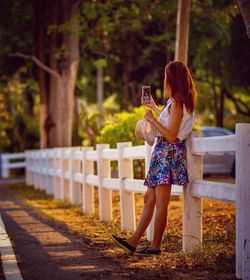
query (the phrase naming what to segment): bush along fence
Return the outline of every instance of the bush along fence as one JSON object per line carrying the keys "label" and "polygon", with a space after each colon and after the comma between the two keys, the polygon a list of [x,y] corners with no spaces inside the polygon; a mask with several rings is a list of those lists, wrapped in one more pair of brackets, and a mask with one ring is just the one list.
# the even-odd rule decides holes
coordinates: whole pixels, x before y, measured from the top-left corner
{"label": "bush along fence", "polygon": [[[135,230],[135,208],[134,193],[143,193],[147,190],[143,185],[143,180],[134,179],[133,168],[133,160],[145,159],[145,173],[148,170],[152,148],[147,145],[132,147],[130,142],[125,143],[117,143],[117,149],[112,149],[106,144],[98,144],[95,151],[92,147],[82,147],[60,148],[26,151],[25,155],[26,165],[26,183],[53,195],[55,199],[69,200],[73,204],[82,205],[83,213],[94,214],[94,187],[98,188],[99,215],[101,221],[112,221],[112,206],[111,191],[119,191],[120,197],[121,230]],[[202,241],[202,198],[220,201],[227,203],[236,203],[236,277],[245,280],[250,279],[250,172],[250,124],[236,124],[236,135],[213,137],[196,137],[192,135],[186,140],[187,152],[187,164],[189,175],[189,184],[183,188],[179,186],[173,186],[171,194],[176,195],[183,194],[183,231],[182,242],[184,251],[189,251]],[[202,156],[206,154],[236,153],[236,184],[206,181],[202,179],[203,163]],[[111,161],[118,161],[118,178],[111,178]],[[152,241],[153,227],[153,221],[147,229],[147,238]],[[95,172],[95,162],[97,167]]]}

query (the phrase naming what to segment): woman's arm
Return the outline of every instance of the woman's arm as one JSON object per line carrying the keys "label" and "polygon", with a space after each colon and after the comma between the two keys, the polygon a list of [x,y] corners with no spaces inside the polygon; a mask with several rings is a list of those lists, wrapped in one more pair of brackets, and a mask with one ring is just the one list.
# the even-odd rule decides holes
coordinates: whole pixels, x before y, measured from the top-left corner
{"label": "woman's arm", "polygon": [[156,106],[151,109],[158,115],[160,115],[161,111],[162,111],[159,107],[155,105]]}
{"label": "woman's arm", "polygon": [[171,106],[170,109],[170,117],[169,128],[167,129],[157,120],[153,117],[153,115],[152,111],[148,111],[145,115],[145,118],[153,124],[155,128],[159,131],[164,138],[170,142],[175,142],[178,134],[179,129],[181,122],[183,111],[182,106],[181,106],[177,103],[174,101]]}

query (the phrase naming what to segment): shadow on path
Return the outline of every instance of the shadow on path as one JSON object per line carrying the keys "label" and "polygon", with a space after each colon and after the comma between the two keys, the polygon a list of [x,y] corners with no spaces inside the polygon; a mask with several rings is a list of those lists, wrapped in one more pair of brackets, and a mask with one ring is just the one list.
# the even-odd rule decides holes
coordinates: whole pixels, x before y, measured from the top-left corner
{"label": "shadow on path", "polygon": [[[196,268],[192,269],[186,266],[172,267],[171,254],[165,254],[164,259],[160,257],[156,259],[147,260],[149,265],[151,261],[158,263],[155,268],[150,268],[141,262],[143,260],[139,257],[126,255],[122,250],[116,249],[114,245],[104,244],[100,239],[94,242],[85,236],[80,238],[76,235],[72,233],[64,226],[36,212],[14,196],[15,189],[8,186],[0,185],[0,212],[15,253],[17,260],[20,269],[24,280],[47,280],[51,279],[55,280],[92,279],[108,279],[150,279],[199,280],[217,280],[219,275],[220,279],[235,279],[232,273],[227,273],[223,276],[218,270],[218,274],[210,271],[206,268]],[[166,258],[170,258],[167,265]],[[1,278],[1,270],[0,268],[0,280]]]}
{"label": "shadow on path", "polygon": [[[64,227],[33,211],[31,208],[24,205],[12,196],[13,191],[7,187],[1,186],[0,191],[0,213],[10,239],[24,280],[39,280],[52,279],[56,280],[87,279],[145,279],[147,273],[147,269],[131,269],[119,267],[119,265],[114,259],[109,256],[105,255],[105,251],[99,249],[91,244],[88,239],[80,239],[67,231]],[[172,279],[165,276],[164,279]]]}

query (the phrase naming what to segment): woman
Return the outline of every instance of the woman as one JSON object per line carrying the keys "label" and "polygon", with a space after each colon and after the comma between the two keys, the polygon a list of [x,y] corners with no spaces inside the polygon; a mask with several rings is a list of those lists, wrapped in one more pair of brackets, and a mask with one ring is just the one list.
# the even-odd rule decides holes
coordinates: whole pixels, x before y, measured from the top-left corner
{"label": "woman", "polygon": [[[164,89],[164,94],[168,99],[166,106],[161,110],[156,105],[152,97],[150,97],[150,104],[145,104],[142,98],[142,103],[150,109],[146,112],[145,117],[155,128],[157,132],[156,134],[157,140],[153,151],[149,170],[144,184],[148,187],[144,197],[144,207],[139,222],[135,231],[129,238],[125,239],[112,235],[113,240],[121,247],[129,253],[134,253],[140,255],[161,255],[161,244],[163,235],[167,222],[167,216],[172,184],[181,185],[185,186],[188,181],[188,176],[186,168],[186,151],[184,141],[190,131],[186,129],[186,123],[191,121],[191,129],[193,125],[193,117],[196,95],[196,89],[190,72],[186,65],[178,61],[174,61],[167,64],[165,68]],[[140,251],[136,251],[136,247],[149,224],[153,215],[154,207],[156,208],[153,240],[149,246]],[[159,115],[158,121],[154,117],[152,111]]]}

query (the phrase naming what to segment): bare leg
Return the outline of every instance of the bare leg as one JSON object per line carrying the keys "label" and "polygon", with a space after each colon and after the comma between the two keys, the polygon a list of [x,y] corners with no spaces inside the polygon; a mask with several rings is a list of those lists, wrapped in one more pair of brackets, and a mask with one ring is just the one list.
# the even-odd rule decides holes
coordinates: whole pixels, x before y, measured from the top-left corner
{"label": "bare leg", "polygon": [[126,241],[131,245],[134,247],[136,247],[145,231],[149,224],[152,218],[153,213],[155,204],[155,188],[148,188],[144,196],[144,205],[143,210],[141,214],[139,222],[135,231],[132,235],[132,236],[127,239]]}
{"label": "bare leg", "polygon": [[167,220],[168,206],[170,199],[171,189],[171,185],[169,184],[167,185],[160,185],[155,188],[156,202],[156,211],[155,216],[154,231],[154,235],[153,240],[151,244],[150,249],[155,250],[159,250],[161,247],[161,245],[163,234],[167,224]]}

